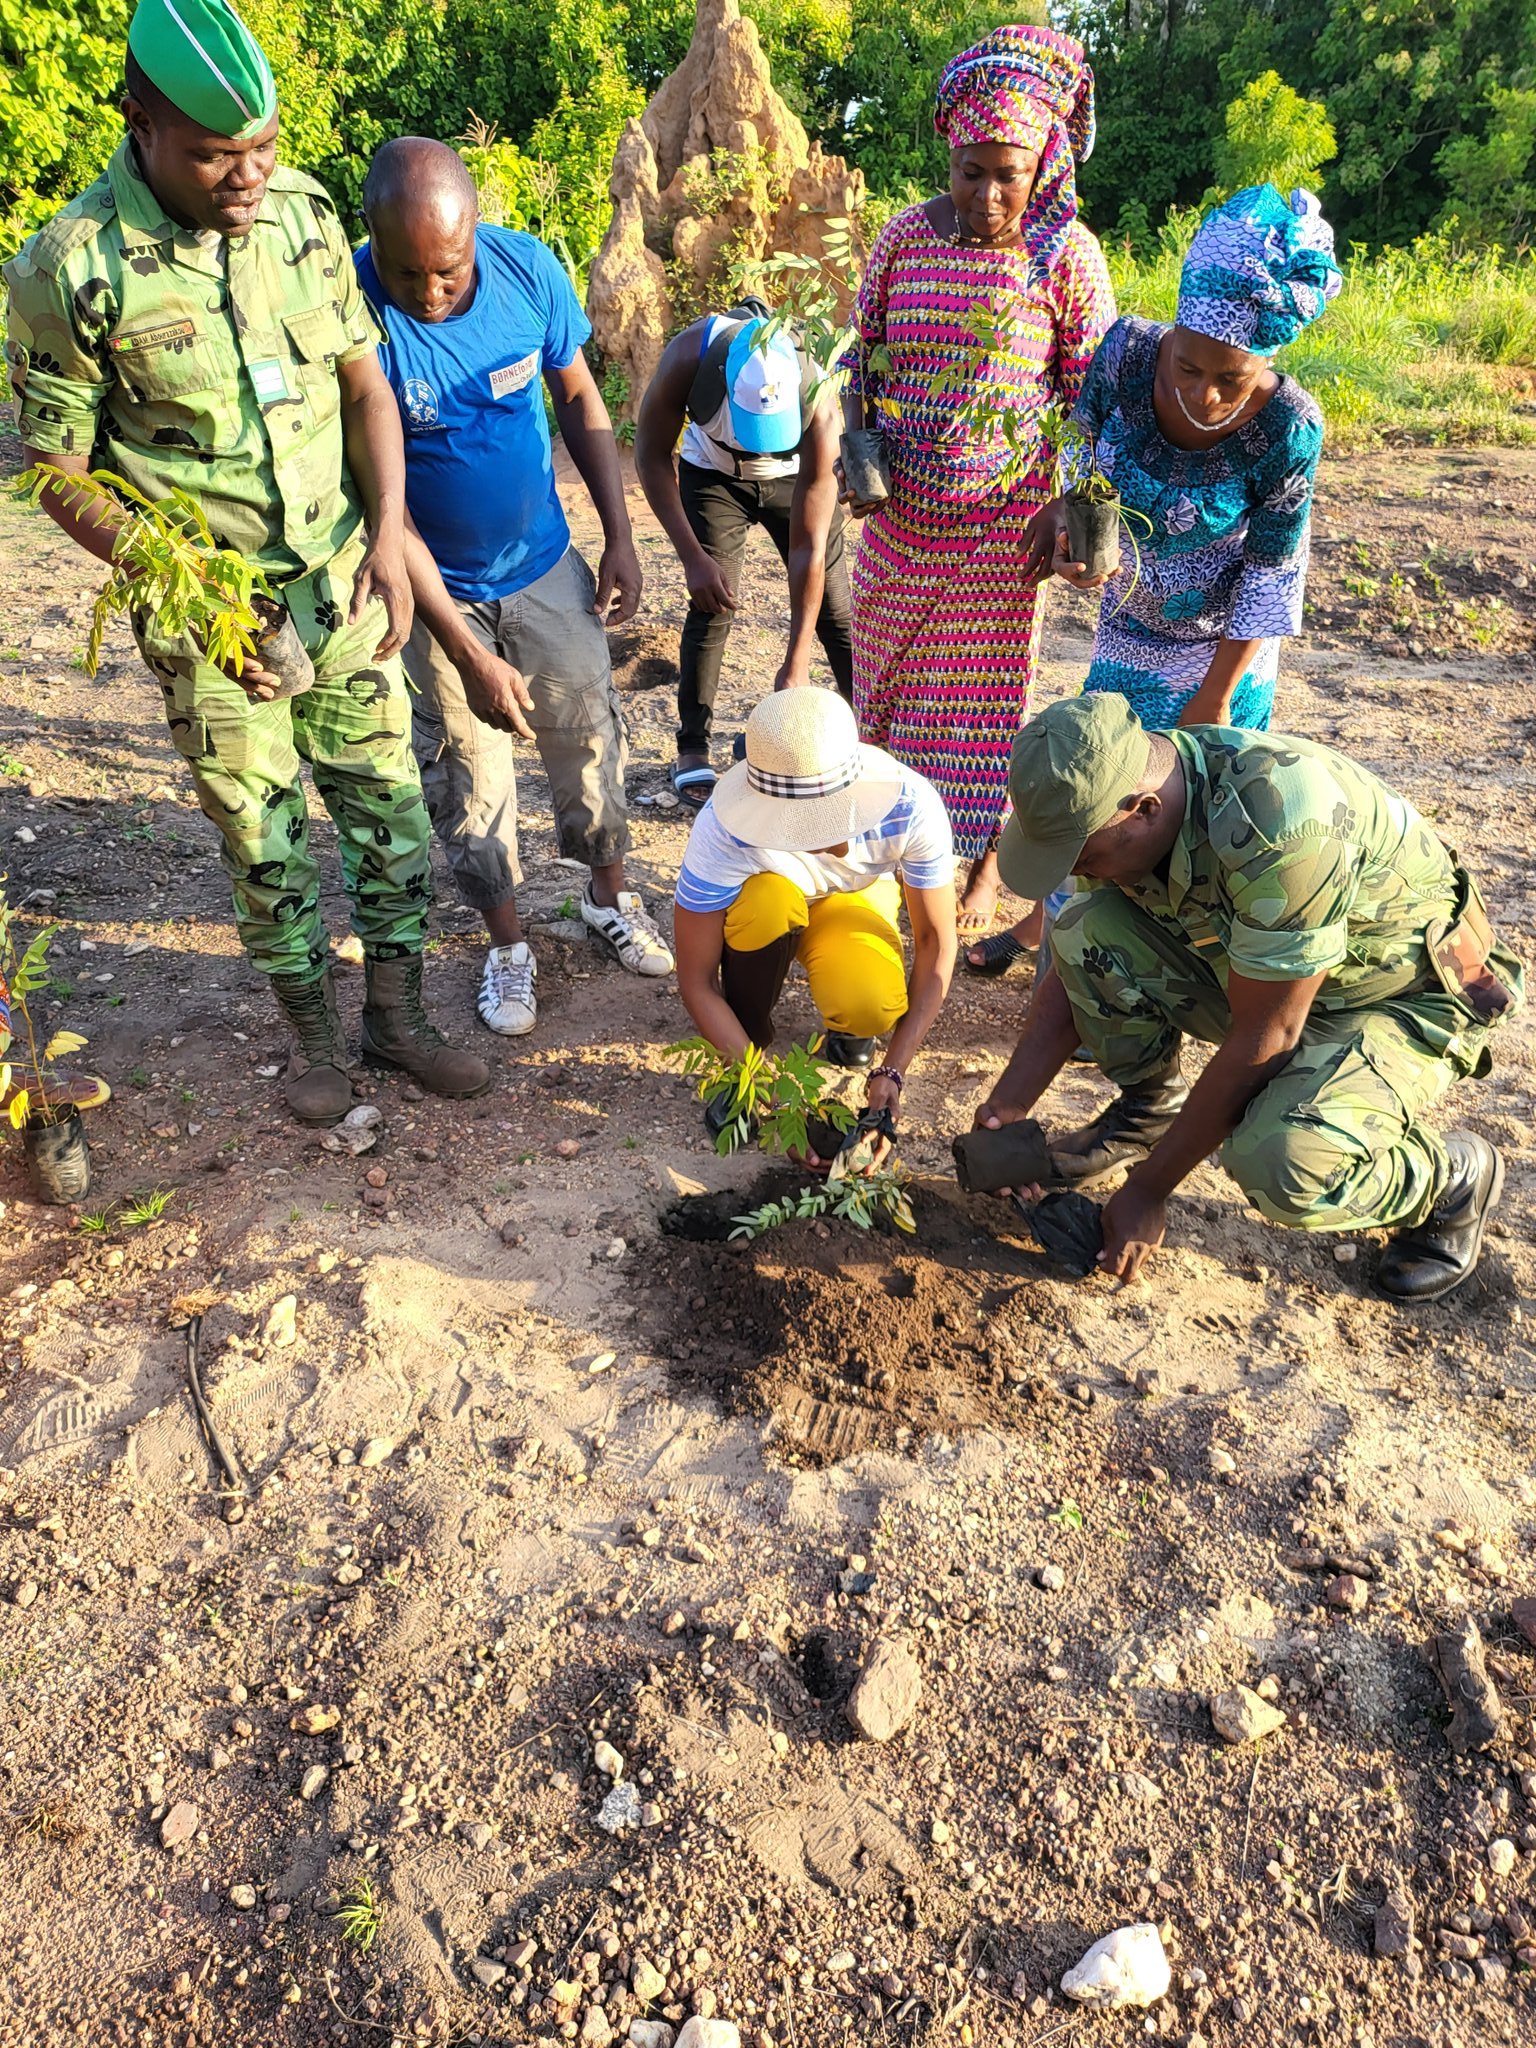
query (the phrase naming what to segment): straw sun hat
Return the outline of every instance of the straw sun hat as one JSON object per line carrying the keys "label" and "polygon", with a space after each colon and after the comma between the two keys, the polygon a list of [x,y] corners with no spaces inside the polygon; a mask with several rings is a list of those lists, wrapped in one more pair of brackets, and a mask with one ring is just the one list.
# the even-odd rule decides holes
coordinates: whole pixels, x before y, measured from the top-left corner
{"label": "straw sun hat", "polygon": [[901,790],[901,764],[884,751],[859,743],[853,711],[834,690],[803,686],[779,691],[760,702],[748,718],[745,734],[746,756],[717,779],[712,796],[714,811],[729,832],[748,844],[768,851],[801,852],[827,849],[871,831],[894,805]]}

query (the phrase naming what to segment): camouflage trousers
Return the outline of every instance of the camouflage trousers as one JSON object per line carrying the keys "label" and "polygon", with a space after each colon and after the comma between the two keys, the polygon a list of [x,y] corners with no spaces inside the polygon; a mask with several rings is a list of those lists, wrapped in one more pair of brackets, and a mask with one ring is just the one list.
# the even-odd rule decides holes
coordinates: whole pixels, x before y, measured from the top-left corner
{"label": "camouflage trousers", "polygon": [[[1312,1013],[1290,1062],[1252,1101],[1221,1152],[1224,1166],[1255,1208],[1274,1223],[1315,1231],[1411,1226],[1428,1212],[1447,1178],[1447,1150],[1422,1116],[1459,1079],[1488,1069],[1487,1027],[1437,985],[1369,1008]],[[1084,1042],[1108,1080],[1131,1087],[1167,1067],[1185,1034],[1219,1045],[1232,1025],[1224,985],[1209,957],[1195,950],[1179,925],[1154,917],[1111,886],[1074,894],[1052,929],[1053,958]]]}
{"label": "camouflage trousers", "polygon": [[386,629],[383,603],[372,601],[355,627],[345,623],[362,542],[356,541],[324,567],[286,585],[282,592],[317,674],[310,691],[290,699],[260,704],[183,641],[140,636],[140,651],[161,682],[171,739],[189,766],[202,809],[222,834],[222,862],[232,881],[236,928],[252,965],[266,974],[319,974],[329,953],[300,767],[306,762],[338,833],[342,873],[354,910],[354,926],[369,958],[390,959],[421,951],[430,895],[430,829],[412,748],[409,698],[400,660],[375,661],[373,654]]}

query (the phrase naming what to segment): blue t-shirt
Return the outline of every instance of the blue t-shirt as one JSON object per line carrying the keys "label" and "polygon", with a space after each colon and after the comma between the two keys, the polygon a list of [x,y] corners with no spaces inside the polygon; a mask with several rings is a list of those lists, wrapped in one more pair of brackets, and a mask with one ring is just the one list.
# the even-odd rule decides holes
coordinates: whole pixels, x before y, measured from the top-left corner
{"label": "blue t-shirt", "polygon": [[395,305],[382,288],[367,243],[354,254],[359,281],[386,335],[378,357],[399,404],[404,432],[408,508],[451,593],[462,600],[490,601],[513,594],[536,581],[560,560],[570,545],[569,529],[556,490],[541,373],[569,367],[592,331],[571,284],[554,256],[535,236],[482,224],[476,234],[477,290],[468,310],[437,325],[419,321]]}

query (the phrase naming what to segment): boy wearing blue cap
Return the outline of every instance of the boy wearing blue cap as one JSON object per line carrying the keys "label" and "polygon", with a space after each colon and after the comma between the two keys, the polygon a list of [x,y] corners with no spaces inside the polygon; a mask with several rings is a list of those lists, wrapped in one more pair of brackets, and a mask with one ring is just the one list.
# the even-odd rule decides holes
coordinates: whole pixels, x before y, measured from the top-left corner
{"label": "boy wearing blue cap", "polygon": [[636,469],[648,501],[672,541],[685,572],[691,602],[680,645],[678,758],[671,775],[675,792],[693,810],[703,807],[717,778],[708,758],[712,715],[748,532],[754,524],[765,529],[789,569],[791,619],[788,652],[775,680],[777,688],[808,683],[812,636],[819,637],[839,690],[851,703],[850,600],[835,472],[839,430],[835,405],[810,403],[818,372],[786,331],[761,338],[770,308],[751,298],[726,313],[698,319],[669,344],[641,404],[636,431]]}

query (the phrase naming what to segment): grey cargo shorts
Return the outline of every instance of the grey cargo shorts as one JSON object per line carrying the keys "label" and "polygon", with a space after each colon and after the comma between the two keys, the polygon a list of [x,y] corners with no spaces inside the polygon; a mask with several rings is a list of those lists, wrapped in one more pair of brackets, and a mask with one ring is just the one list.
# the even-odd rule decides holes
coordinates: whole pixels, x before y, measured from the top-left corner
{"label": "grey cargo shorts", "polygon": [[[523,673],[534,706],[528,717],[551,788],[561,855],[601,868],[619,860],[630,845],[624,794],[627,747],[619,701],[612,677],[606,630],[592,610],[597,587],[591,569],[573,546],[544,576],[507,599],[458,603],[475,638]],[[516,738],[481,722],[470,709],[460,675],[419,617],[404,651],[405,668],[418,694],[413,706],[413,742],[429,814],[463,902],[479,911],[490,910],[511,899],[523,875],[517,851]]]}

